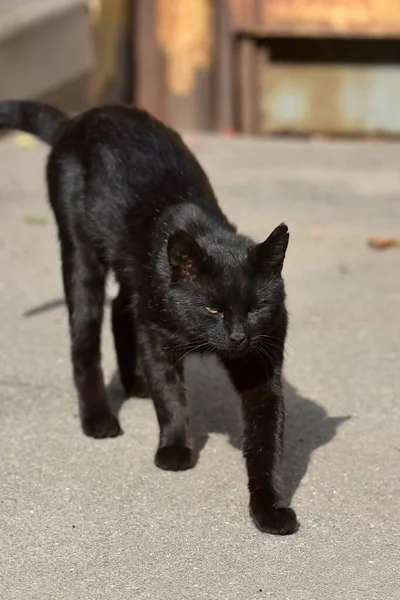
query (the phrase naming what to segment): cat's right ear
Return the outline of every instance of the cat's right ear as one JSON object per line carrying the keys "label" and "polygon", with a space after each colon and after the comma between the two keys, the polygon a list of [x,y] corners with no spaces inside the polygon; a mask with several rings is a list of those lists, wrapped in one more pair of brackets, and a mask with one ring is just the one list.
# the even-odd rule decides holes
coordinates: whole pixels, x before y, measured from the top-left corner
{"label": "cat's right ear", "polygon": [[286,223],[282,223],[278,226],[277,226],[265,241],[257,245],[250,250],[250,256],[259,269],[266,270],[275,273],[280,273],[282,269],[289,240],[289,232]]}
{"label": "cat's right ear", "polygon": [[179,273],[182,278],[194,278],[197,274],[200,266],[204,259],[204,254],[197,242],[187,233],[183,230],[177,230],[169,236],[167,248],[168,258],[171,268],[175,273]]}

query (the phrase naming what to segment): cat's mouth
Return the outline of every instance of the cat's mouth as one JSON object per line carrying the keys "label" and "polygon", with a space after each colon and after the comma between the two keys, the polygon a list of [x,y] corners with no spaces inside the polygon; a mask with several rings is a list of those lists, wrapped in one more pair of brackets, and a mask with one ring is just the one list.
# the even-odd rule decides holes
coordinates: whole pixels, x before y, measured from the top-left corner
{"label": "cat's mouth", "polygon": [[231,347],[226,349],[219,354],[225,358],[231,359],[234,358],[239,358],[243,357],[249,353],[250,347],[249,343],[247,343],[239,346],[237,346]]}

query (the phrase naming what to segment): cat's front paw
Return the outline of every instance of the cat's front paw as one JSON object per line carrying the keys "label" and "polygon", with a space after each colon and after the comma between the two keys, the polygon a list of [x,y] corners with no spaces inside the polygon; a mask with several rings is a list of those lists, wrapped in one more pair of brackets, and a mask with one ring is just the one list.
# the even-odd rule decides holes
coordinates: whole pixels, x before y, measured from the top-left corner
{"label": "cat's front paw", "polygon": [[159,448],[158,449],[155,456],[155,462],[156,466],[164,470],[177,471],[186,470],[192,468],[194,465],[193,451],[189,448],[181,446],[168,446]]}
{"label": "cat's front paw", "polygon": [[255,524],[260,531],[276,535],[287,535],[295,533],[299,528],[299,524],[297,520],[296,514],[293,509],[281,506],[268,506],[262,507],[258,501],[250,501],[250,514]]}
{"label": "cat's front paw", "polygon": [[117,437],[123,433],[118,420],[112,413],[99,413],[99,414],[84,416],[82,418],[82,429],[86,435],[97,439]]}

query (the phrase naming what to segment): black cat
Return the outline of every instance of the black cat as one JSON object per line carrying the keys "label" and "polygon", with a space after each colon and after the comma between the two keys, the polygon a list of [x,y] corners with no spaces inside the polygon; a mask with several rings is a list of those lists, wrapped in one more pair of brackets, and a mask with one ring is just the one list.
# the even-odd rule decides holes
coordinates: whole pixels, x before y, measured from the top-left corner
{"label": "black cat", "polygon": [[95,108],[71,119],[52,107],[32,102],[2,101],[0,105],[0,126],[30,132],[52,145],[47,167],[47,179],[50,201],[58,225],[64,286],[69,315],[74,379],[78,393],[82,428],[87,435],[97,438],[113,437],[123,433],[108,404],[101,366],[100,341],[107,270],[112,269],[119,284],[119,294],[112,304],[112,325],[121,380],[128,395],[137,390],[135,363],[140,360],[160,426],[159,445],[154,460],[162,469],[183,470],[193,466],[193,439],[187,413],[183,358],[189,352],[214,352],[228,372],[241,398],[244,421],[244,454],[248,473],[251,515],[259,530],[276,534],[290,534],[298,529],[296,514],[282,501],[280,467],[283,448],[284,407],[281,376],[287,321],[284,286],[281,273],[289,236],[286,225],[280,224],[263,243],[258,244],[239,234],[221,211],[206,175],[179,135],[142,110],[126,107]]}

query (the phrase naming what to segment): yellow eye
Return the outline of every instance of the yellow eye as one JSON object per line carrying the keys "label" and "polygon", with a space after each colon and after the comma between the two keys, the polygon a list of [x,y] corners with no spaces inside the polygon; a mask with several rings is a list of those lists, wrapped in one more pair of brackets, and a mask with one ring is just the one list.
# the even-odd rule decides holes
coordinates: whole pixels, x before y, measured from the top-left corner
{"label": "yellow eye", "polygon": [[219,311],[215,308],[211,307],[207,307],[206,305],[205,309],[211,314],[214,315],[218,314]]}

